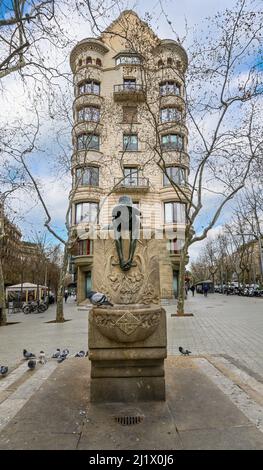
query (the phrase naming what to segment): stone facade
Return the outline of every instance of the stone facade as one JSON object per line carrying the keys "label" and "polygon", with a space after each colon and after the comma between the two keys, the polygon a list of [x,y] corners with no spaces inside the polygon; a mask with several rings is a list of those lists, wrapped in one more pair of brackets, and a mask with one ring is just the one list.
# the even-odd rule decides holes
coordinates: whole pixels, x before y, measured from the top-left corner
{"label": "stone facade", "polygon": [[87,290],[97,285],[97,274],[94,270],[94,258],[96,254],[96,240],[91,240],[91,225],[95,223],[99,239],[101,229],[111,223],[112,209],[121,195],[129,194],[142,212],[141,223],[145,238],[158,234],[159,273],[160,279],[160,296],[168,298],[175,294],[179,264],[178,234],[169,240],[163,238],[163,231],[168,226],[175,230],[183,226],[184,222],[179,214],[183,199],[164,176],[162,169],[158,165],[158,150],[161,145],[162,161],[178,184],[186,189],[189,170],[189,158],[187,153],[188,131],[185,124],[184,75],[187,65],[187,56],[181,45],[173,40],[158,38],[149,27],[132,11],[124,11],[100,37],[83,39],[71,51],[70,61],[75,87],[74,111],[72,170],[73,185],[70,196],[72,200],[72,231],[77,230],[78,239],[73,252],[77,282],[78,303],[85,300]]}

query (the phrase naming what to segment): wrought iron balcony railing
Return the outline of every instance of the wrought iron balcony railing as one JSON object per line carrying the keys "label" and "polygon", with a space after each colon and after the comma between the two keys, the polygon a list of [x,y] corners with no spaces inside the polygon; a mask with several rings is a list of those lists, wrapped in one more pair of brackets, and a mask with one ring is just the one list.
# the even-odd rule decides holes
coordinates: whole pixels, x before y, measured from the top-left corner
{"label": "wrought iron balcony railing", "polygon": [[130,83],[123,83],[125,84],[120,84],[114,85],[114,97],[116,101],[120,101],[129,99],[133,99],[139,101],[143,101],[145,97],[144,90],[144,88],[142,84]]}
{"label": "wrought iron balcony railing", "polygon": [[149,178],[141,177],[134,176],[134,177],[130,176],[129,177],[121,178],[114,178],[114,185],[116,190],[130,189],[141,190],[148,190],[149,188]]}

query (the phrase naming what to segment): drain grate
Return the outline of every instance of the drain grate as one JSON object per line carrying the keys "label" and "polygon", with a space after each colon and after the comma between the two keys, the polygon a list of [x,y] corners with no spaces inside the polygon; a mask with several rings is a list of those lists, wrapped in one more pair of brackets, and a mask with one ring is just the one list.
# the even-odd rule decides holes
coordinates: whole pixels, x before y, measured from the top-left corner
{"label": "drain grate", "polygon": [[134,425],[138,424],[142,422],[144,418],[143,416],[128,416],[122,415],[124,416],[115,416],[114,418],[117,423],[122,425],[123,426],[127,426]]}

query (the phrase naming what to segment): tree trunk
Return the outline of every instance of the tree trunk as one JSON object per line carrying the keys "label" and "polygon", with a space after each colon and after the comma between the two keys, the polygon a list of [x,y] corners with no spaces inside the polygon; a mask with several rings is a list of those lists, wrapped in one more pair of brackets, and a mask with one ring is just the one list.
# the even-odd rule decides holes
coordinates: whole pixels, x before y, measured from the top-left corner
{"label": "tree trunk", "polygon": [[188,250],[188,246],[184,246],[184,247],[181,252],[180,260],[179,277],[178,301],[177,304],[177,315],[182,316],[184,315],[184,311],[185,291],[185,269]]}
{"label": "tree trunk", "polygon": [[60,271],[60,275],[58,288],[57,295],[56,322],[61,323],[65,321],[64,317],[63,304],[64,293],[65,281],[67,271],[68,263],[68,246],[66,243],[64,247],[63,264]]}
{"label": "tree trunk", "polygon": [[7,321],[6,308],[5,296],[4,279],[2,263],[2,259],[0,257],[0,326],[5,325]]}

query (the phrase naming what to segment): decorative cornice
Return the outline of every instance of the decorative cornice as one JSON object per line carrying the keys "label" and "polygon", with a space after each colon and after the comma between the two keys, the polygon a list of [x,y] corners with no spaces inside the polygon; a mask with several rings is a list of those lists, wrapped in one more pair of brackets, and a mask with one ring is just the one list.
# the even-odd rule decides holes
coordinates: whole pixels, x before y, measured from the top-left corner
{"label": "decorative cornice", "polygon": [[184,62],[186,67],[188,66],[188,58],[187,54],[185,50],[179,43],[174,40],[170,39],[163,39],[159,42],[161,43],[156,47],[156,50],[164,48],[171,50],[175,50],[174,51],[179,53],[179,54],[182,58]]}
{"label": "decorative cornice", "polygon": [[83,52],[85,52],[89,50],[94,50],[104,55],[106,53],[110,50],[109,49],[101,40],[94,38],[86,38],[77,43],[73,49],[72,50],[70,56],[70,63],[71,69],[74,73],[75,71],[75,60],[77,55]]}

